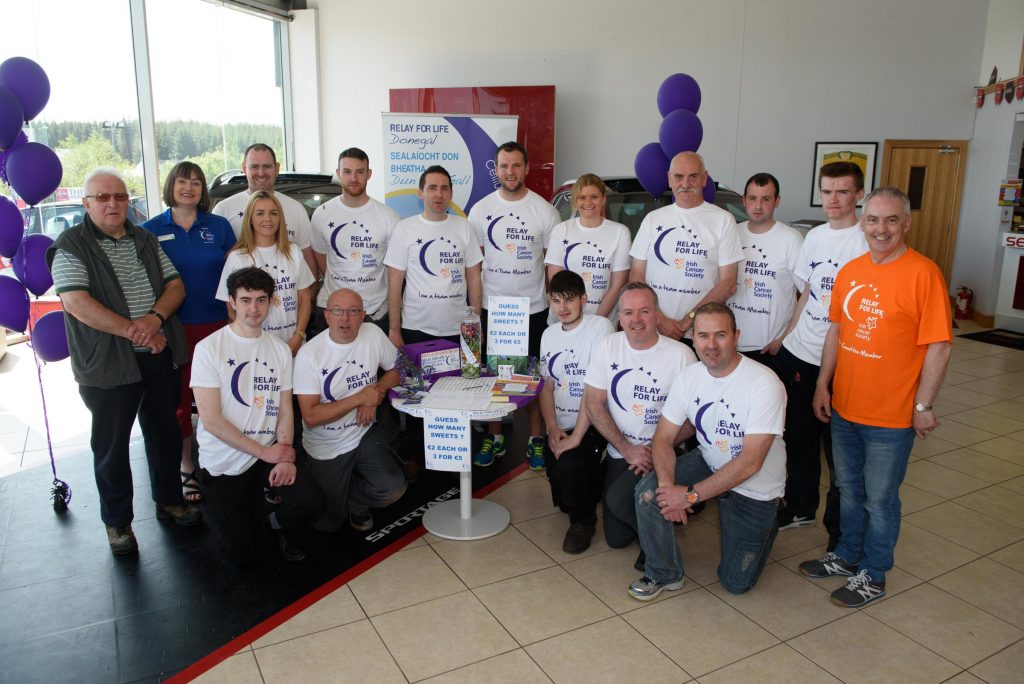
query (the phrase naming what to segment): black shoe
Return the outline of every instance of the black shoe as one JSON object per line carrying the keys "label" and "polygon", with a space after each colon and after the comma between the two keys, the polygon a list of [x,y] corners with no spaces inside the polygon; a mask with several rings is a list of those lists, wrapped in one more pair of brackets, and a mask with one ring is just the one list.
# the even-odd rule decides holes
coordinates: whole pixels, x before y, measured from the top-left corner
{"label": "black shoe", "polygon": [[815,521],[814,515],[798,515],[787,509],[780,509],[777,516],[778,530],[782,530],[812,526]]}
{"label": "black shoe", "polygon": [[588,549],[591,543],[591,540],[596,531],[595,525],[590,525],[579,523],[572,523],[566,533],[562,546],[562,550],[568,554],[578,554]]}
{"label": "black shoe", "polygon": [[368,531],[372,529],[374,525],[373,517],[371,511],[364,511],[358,513],[352,512],[349,520],[351,528],[357,531],[362,532]]}
{"label": "black shoe", "polygon": [[275,539],[280,554],[283,559],[290,562],[296,562],[304,560],[306,556],[302,549],[292,542],[285,531],[272,529],[272,533]]}
{"label": "black shoe", "polygon": [[799,564],[799,571],[806,576],[817,579],[833,576],[854,576],[857,572],[857,566],[847,562],[832,552],[827,552],[819,559],[804,561]]}
{"label": "black shoe", "polygon": [[644,572],[646,560],[645,552],[642,549],[634,563],[634,567],[637,571]]}
{"label": "black shoe", "polygon": [[155,507],[157,520],[173,520],[178,526],[194,526],[199,524],[202,520],[202,515],[198,508],[190,505],[178,505],[162,504],[158,503]]}
{"label": "black shoe", "polygon": [[121,556],[133,554],[138,552],[138,545],[130,524],[122,528],[117,528],[107,525],[106,528],[109,543],[112,554],[116,556]]}
{"label": "black shoe", "polygon": [[885,595],[885,582],[877,583],[871,580],[866,571],[863,570],[849,578],[844,586],[832,592],[831,597],[832,602],[840,606],[854,608],[863,606]]}

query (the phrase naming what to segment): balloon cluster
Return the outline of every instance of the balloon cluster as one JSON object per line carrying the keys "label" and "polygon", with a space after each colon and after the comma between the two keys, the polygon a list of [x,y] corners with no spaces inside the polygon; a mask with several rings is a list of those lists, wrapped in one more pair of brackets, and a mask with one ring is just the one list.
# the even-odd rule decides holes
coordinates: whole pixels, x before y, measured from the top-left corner
{"label": "balloon cluster", "polygon": [[[35,205],[52,194],[60,184],[64,172],[57,156],[48,146],[35,142],[29,142],[22,129],[27,122],[35,118],[47,104],[50,94],[49,78],[37,63],[24,57],[12,57],[0,64],[0,180],[9,185],[28,205]],[[29,325],[30,307],[29,292],[37,296],[44,294],[54,283],[45,261],[45,253],[54,240],[42,234],[25,235],[25,225],[18,205],[0,194],[0,256],[12,259],[12,267],[16,278],[0,274],[0,327],[23,332]],[[33,349],[43,361],[58,361],[69,356],[62,311],[54,311],[43,316],[33,324]]]}
{"label": "balloon cluster", "polygon": [[[659,88],[657,95],[657,105],[663,120],[659,129],[658,142],[650,142],[639,149],[634,162],[635,173],[642,186],[653,196],[658,197],[668,190],[668,172],[671,159],[680,152],[698,150],[703,138],[703,126],[697,115],[701,102],[700,87],[692,76],[682,73],[676,73],[666,78]],[[709,174],[704,190],[705,201],[712,202],[715,195],[715,185]]]}

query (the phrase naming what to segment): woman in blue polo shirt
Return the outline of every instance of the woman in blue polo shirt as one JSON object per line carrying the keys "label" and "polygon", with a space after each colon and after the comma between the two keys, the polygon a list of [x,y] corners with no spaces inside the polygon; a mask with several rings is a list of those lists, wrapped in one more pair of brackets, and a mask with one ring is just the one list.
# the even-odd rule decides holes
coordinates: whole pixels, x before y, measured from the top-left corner
{"label": "woman in blue polo shirt", "polygon": [[[214,298],[226,255],[235,244],[236,238],[227,219],[208,213],[211,203],[203,170],[193,162],[183,161],[174,166],[165,181],[162,199],[168,210],[144,223],[143,227],[156,235],[162,248],[181,276],[186,290],[184,302],[177,313],[184,326],[189,348],[190,360],[195,344],[227,323],[227,313],[225,303]],[[192,393],[190,389],[190,365],[184,365],[181,375],[181,396],[176,413],[183,440],[180,470],[184,495],[187,503],[194,504],[202,501],[191,453],[192,424],[191,419]]]}

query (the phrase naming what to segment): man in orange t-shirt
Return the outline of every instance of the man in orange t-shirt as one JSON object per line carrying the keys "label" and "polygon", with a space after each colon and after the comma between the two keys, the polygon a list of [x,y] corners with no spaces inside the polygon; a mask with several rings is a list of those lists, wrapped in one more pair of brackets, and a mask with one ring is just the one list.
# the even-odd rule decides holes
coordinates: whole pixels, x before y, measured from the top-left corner
{"label": "man in orange t-shirt", "polygon": [[849,262],[837,275],[829,313],[831,324],[826,338],[813,406],[819,419],[831,423],[834,457],[840,491],[841,540],[836,548],[819,559],[800,563],[801,573],[816,578],[838,575],[850,577],[845,585],[831,594],[834,604],[856,608],[885,595],[885,572],[891,568],[900,524],[899,488],[903,480],[915,436],[923,438],[939,424],[930,407],[941,385],[952,347],[951,314],[947,287],[936,264],[903,243],[911,223],[909,198],[898,189],[884,186],[867,195],[861,224],[870,252]]}

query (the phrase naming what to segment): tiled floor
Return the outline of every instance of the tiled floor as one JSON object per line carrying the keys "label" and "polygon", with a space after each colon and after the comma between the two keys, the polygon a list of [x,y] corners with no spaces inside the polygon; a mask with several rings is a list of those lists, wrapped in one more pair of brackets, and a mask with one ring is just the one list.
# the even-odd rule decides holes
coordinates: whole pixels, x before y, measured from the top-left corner
{"label": "tiled floor", "polygon": [[545,479],[529,472],[489,496],[511,510],[513,526],[493,539],[454,543],[426,535],[200,677],[205,682],[688,682],[1007,682],[1024,680],[1024,352],[957,339],[949,374],[935,406],[943,424],[929,439],[916,444],[902,493],[904,522],[886,598],[858,611],[832,606],[827,596],[842,580],[809,581],[796,572],[798,562],[822,553],[827,536],[820,526],[781,532],[757,588],[738,597],[723,591],[714,574],[720,546],[714,505],[678,533],[688,572],[685,588],[644,605],[629,598],[624,589],[638,574],[631,566],[638,549],[610,550],[598,536],[590,551],[572,558],[559,550],[568,519],[551,507]]}

